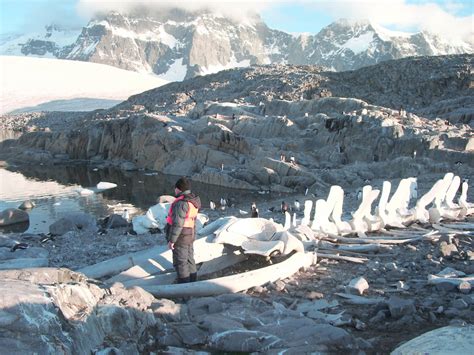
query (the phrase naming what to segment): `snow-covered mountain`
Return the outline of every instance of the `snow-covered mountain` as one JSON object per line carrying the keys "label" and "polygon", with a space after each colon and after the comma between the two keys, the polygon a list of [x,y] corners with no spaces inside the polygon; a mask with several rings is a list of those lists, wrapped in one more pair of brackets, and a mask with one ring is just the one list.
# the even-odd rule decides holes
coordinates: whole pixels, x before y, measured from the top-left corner
{"label": "snow-covered mountain", "polygon": [[415,56],[432,56],[452,54],[474,53],[474,43],[459,42],[455,43],[430,32],[408,33],[390,31],[369,21],[352,21],[341,19],[322,29],[316,36],[301,36],[297,38],[298,43],[289,54],[288,62],[296,64],[317,64],[339,71],[354,69],[378,63],[387,60]]}
{"label": "snow-covered mountain", "polygon": [[0,56],[0,68],[2,72],[0,79],[0,114],[7,113],[13,111],[21,112],[42,111],[87,111],[102,108],[109,108],[133,95],[168,83],[154,75],[137,73],[101,64],[44,58],[7,56]]}
{"label": "snow-covered mountain", "polygon": [[322,29],[318,34],[294,36],[284,32],[268,28],[258,15],[241,22],[209,12],[185,12],[181,10],[172,10],[155,15],[125,15],[115,12],[95,18],[74,38],[73,32],[57,31],[52,28],[47,28],[47,34],[42,37],[23,36],[19,39],[1,40],[0,53],[9,55],[13,48],[26,55],[52,55],[59,58],[101,63],[139,72],[152,72],[167,80],[175,81],[190,77],[212,73],[225,69],[256,64],[311,64],[320,65],[339,71],[359,68],[386,60],[414,56],[424,56],[465,53],[474,53],[474,43],[459,42],[455,43],[434,34],[425,32],[410,34],[389,31],[368,21],[357,21],[339,20]]}
{"label": "snow-covered mountain", "polygon": [[28,56],[34,56],[50,58],[61,58],[64,54],[69,52],[70,48],[67,46],[71,46],[75,42],[82,31],[82,29],[63,29],[55,25],[45,26],[45,31],[43,32],[20,34],[6,34],[0,37],[0,55],[8,55],[19,56],[23,55]]}

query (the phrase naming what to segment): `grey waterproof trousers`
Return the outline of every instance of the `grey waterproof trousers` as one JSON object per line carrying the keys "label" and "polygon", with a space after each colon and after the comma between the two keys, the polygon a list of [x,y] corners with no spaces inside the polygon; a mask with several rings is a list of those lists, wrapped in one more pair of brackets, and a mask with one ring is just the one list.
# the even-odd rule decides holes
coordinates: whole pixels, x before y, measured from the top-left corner
{"label": "grey waterproof trousers", "polygon": [[194,253],[193,244],[185,245],[181,245],[175,244],[173,251],[173,265],[177,273],[179,279],[184,282],[189,282],[189,278],[191,274],[196,274],[197,271],[194,258]]}

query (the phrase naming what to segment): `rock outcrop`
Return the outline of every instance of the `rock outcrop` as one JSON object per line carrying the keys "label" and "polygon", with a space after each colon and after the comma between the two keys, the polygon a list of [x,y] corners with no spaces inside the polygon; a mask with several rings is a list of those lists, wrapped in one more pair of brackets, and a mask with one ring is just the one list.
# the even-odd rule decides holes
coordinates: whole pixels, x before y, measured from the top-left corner
{"label": "rock outcrop", "polygon": [[[173,83],[135,96],[110,110],[91,113],[76,121],[70,130],[37,131],[24,134],[15,142],[6,140],[2,149],[5,153],[14,152],[17,146],[23,147],[18,158],[41,162],[64,161],[65,157],[98,162],[107,161],[123,168],[147,168],[174,175],[189,175],[196,181],[235,188],[283,191],[340,184],[358,187],[367,179],[406,176],[431,171],[452,171],[461,176],[470,176],[474,163],[471,125],[450,119],[457,106],[454,102],[472,105],[471,70],[474,58],[471,54],[443,57],[406,59],[382,63],[373,67],[342,73],[322,72],[320,68],[299,66],[259,66],[228,71],[179,83]],[[439,104],[446,101],[450,105],[446,110],[446,118],[432,116],[426,112],[439,112]],[[8,126],[13,117],[8,117],[3,125]]]}

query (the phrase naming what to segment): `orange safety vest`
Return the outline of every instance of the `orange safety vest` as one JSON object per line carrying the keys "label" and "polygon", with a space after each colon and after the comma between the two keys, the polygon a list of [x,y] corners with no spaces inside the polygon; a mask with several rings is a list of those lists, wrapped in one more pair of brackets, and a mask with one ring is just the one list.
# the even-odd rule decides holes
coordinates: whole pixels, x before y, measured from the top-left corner
{"label": "orange safety vest", "polygon": [[[186,214],[184,223],[183,227],[186,228],[194,228],[195,224],[195,221],[198,213],[198,209],[190,202],[188,202],[189,208],[187,214]],[[171,205],[169,211],[168,215],[166,219],[167,223],[171,226],[173,224],[172,215],[173,208],[175,204],[179,201],[184,199],[184,195],[182,195],[177,198],[174,201]]]}

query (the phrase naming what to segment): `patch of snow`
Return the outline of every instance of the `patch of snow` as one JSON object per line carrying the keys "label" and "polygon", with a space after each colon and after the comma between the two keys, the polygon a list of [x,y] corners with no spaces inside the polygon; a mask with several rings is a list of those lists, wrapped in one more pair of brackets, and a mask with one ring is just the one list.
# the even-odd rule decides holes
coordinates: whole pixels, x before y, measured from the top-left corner
{"label": "patch of snow", "polygon": [[183,62],[183,58],[179,59],[176,59],[165,74],[161,74],[157,77],[170,82],[179,81],[185,80],[184,79],[187,73],[187,67]]}
{"label": "patch of snow", "polygon": [[[20,34],[5,36],[2,38],[0,46],[0,55],[22,56],[21,47],[30,40],[37,40],[53,42],[59,47],[63,47],[74,43],[80,35],[81,30],[65,30],[63,31],[52,31],[50,36],[48,38],[46,31],[41,33],[37,32],[18,35]],[[41,57],[54,57],[51,53],[47,53],[44,55],[36,55],[30,54],[30,56]]]}
{"label": "patch of snow", "polygon": [[387,29],[377,24],[371,23],[371,25],[374,29],[375,30],[377,35],[384,41],[390,41],[394,39],[392,38],[405,38],[407,39],[413,35],[413,33],[406,32],[394,31]]}
{"label": "patch of snow", "polygon": [[226,65],[209,65],[209,66],[205,68],[201,68],[200,74],[202,75],[206,75],[216,73],[220,71],[229,69],[233,68],[246,67],[250,66],[250,60],[248,59],[238,62],[234,56],[233,56]]}
{"label": "patch of snow", "polygon": [[346,48],[351,50],[354,54],[358,54],[368,49],[373,39],[374,33],[375,32],[368,32],[356,37],[354,37],[350,39],[341,46],[341,48]]}
{"label": "patch of snow", "polygon": [[197,34],[202,35],[209,35],[210,33],[205,25],[199,23],[199,24],[196,25],[195,30]]}
{"label": "patch of snow", "polygon": [[[0,78],[0,113],[5,113],[22,108],[34,106],[60,100],[90,99],[125,100],[130,96],[168,83],[155,75],[137,73],[102,64],[76,61],[27,57],[0,56],[0,69],[3,74]],[[88,111],[96,108],[87,106]]]}
{"label": "patch of snow", "polygon": [[161,42],[171,48],[177,47],[176,46],[178,42],[176,38],[167,32],[166,31],[163,25],[162,24],[159,28],[159,38]]}

